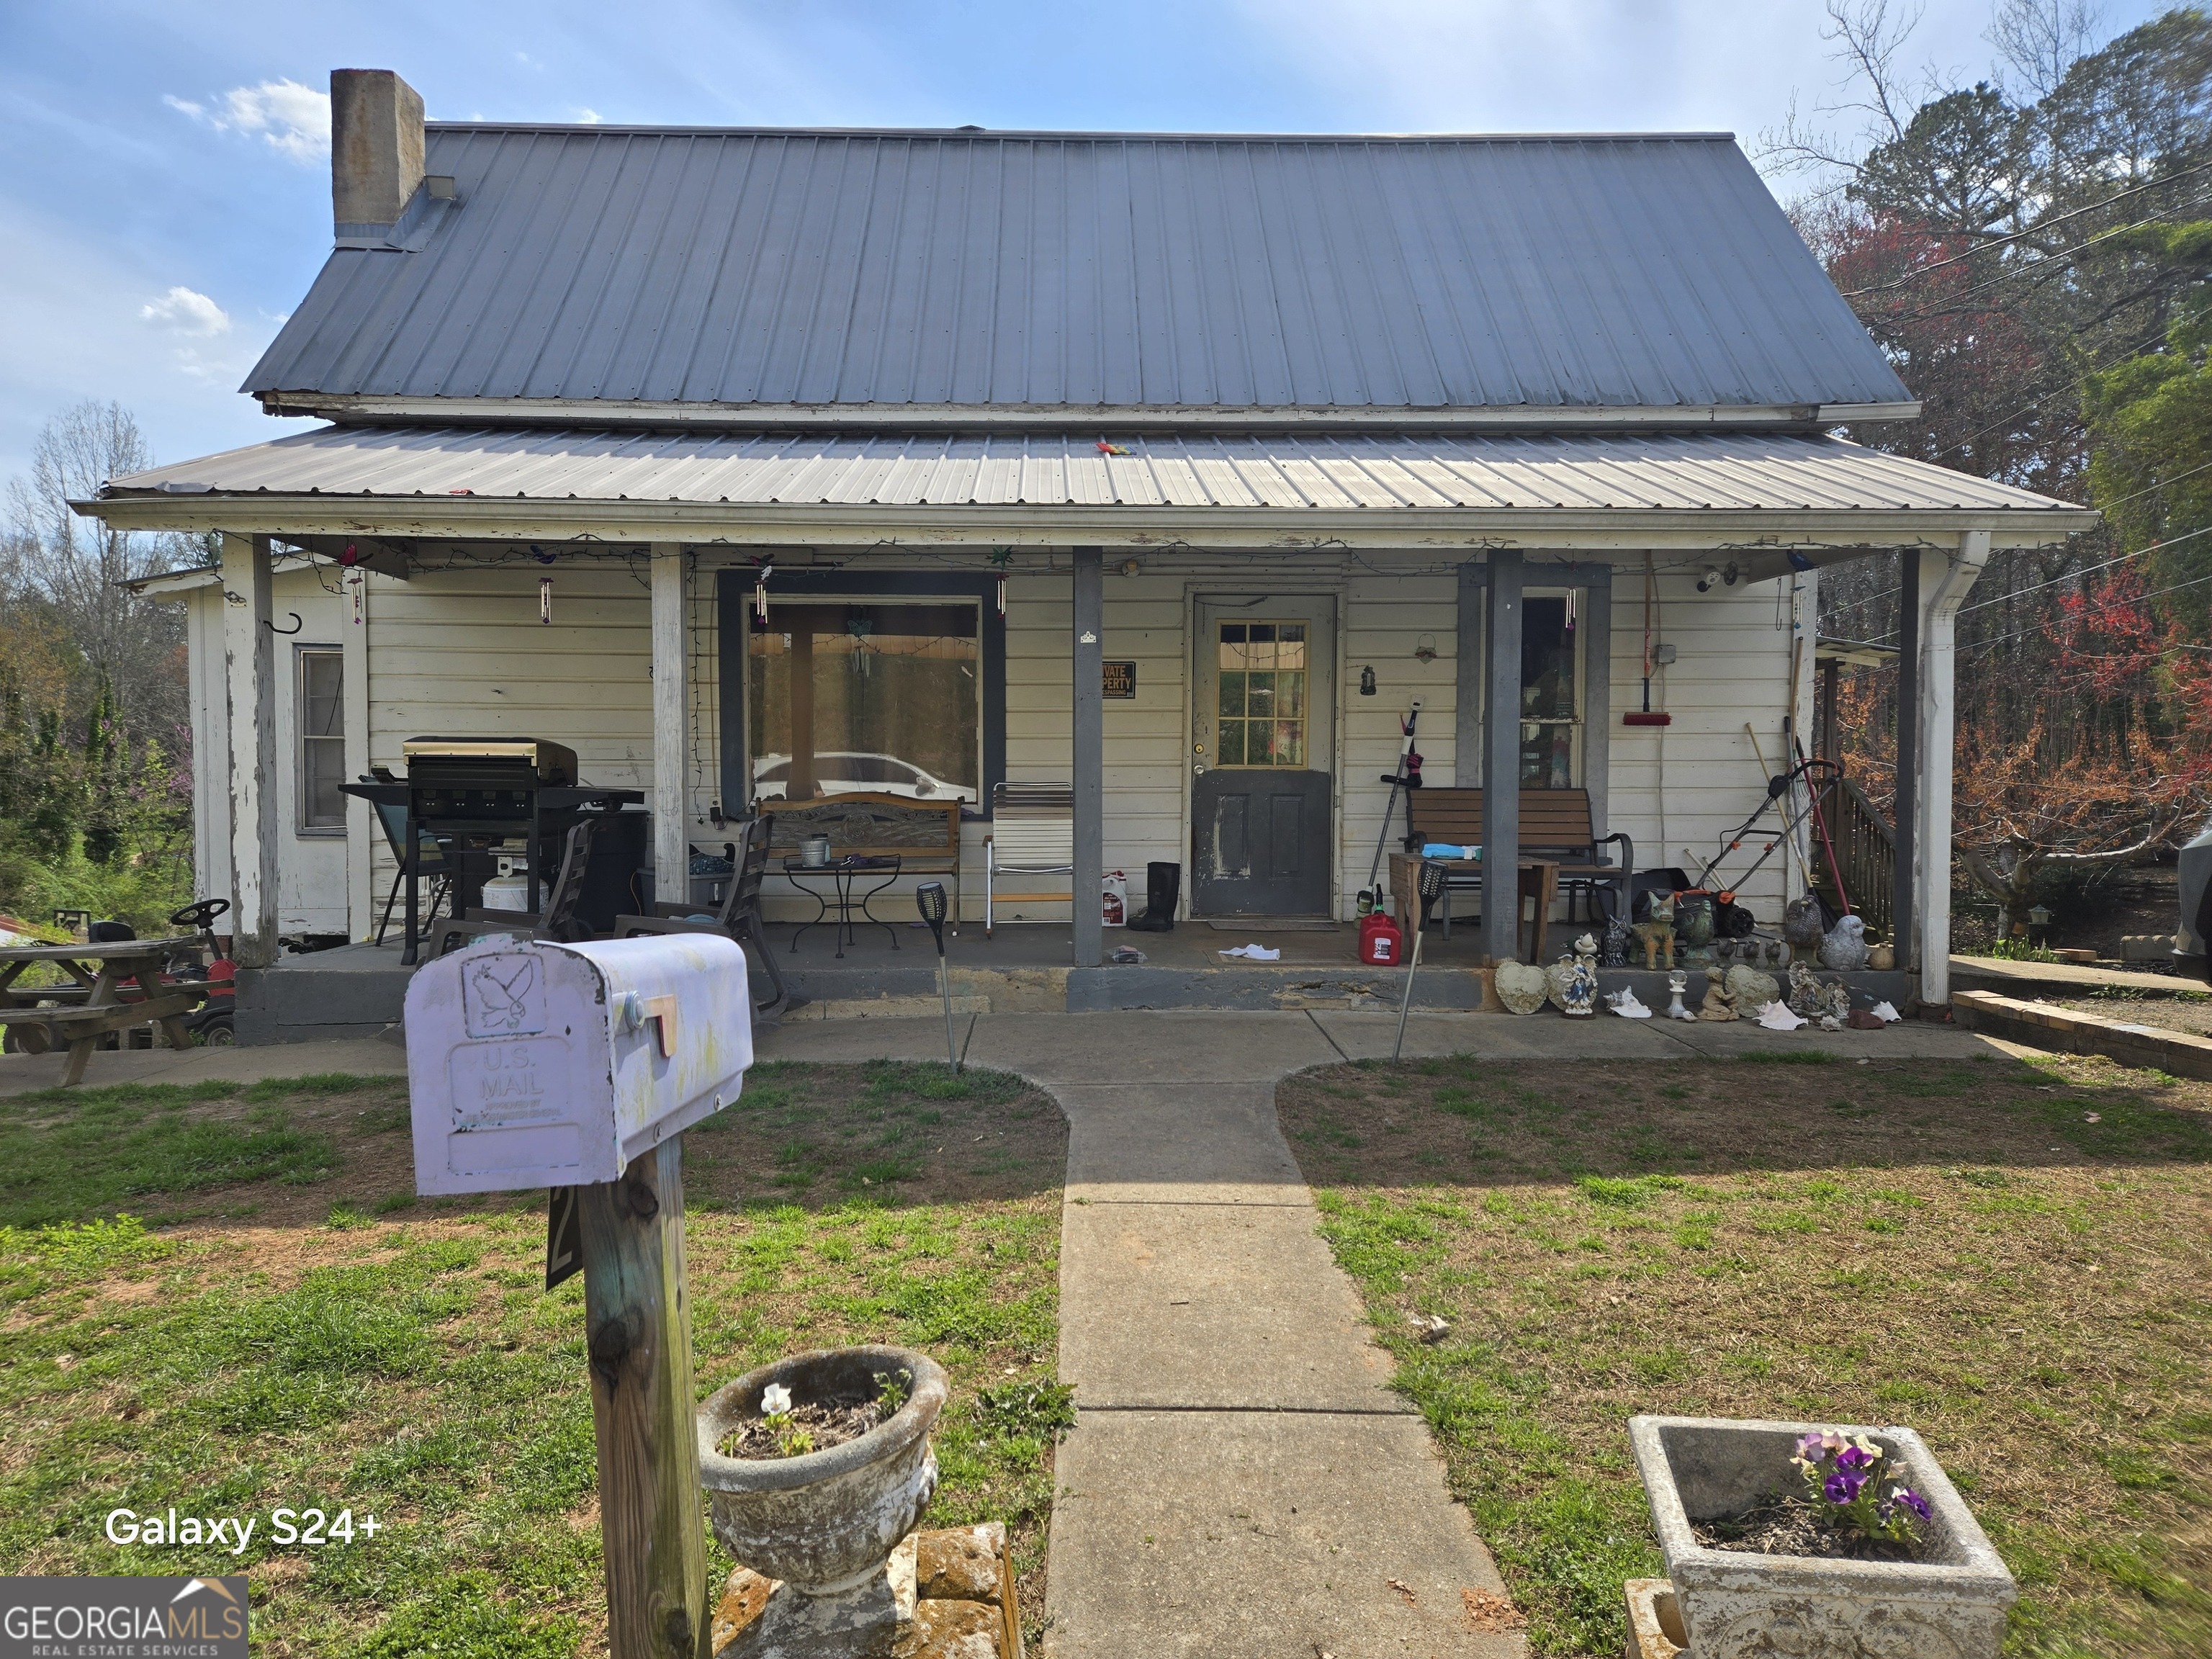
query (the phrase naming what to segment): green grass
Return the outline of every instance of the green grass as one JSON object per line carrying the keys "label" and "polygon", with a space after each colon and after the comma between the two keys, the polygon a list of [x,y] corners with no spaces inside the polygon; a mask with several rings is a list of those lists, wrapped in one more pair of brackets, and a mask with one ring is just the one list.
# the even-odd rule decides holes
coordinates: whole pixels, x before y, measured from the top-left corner
{"label": "green grass", "polygon": [[[2196,1659],[2212,1650],[2212,1088],[2074,1059],[2039,1066],[1888,1062],[1827,1075],[1814,1091],[1733,1063],[1674,1066],[1652,1101],[1649,1073],[1612,1063],[1525,1067],[1465,1060],[1319,1073],[1284,1085],[1278,1109],[1322,1206],[1323,1237],[1365,1296],[1377,1339],[1397,1357],[1396,1386],[1425,1413],[1460,1497],[1528,1617],[1539,1655],[1610,1655],[1622,1650],[1622,1580],[1663,1572],[1626,1437],[1635,1412],[1912,1425],[1927,1437],[2022,1585],[2005,1650],[2023,1659]],[[1318,1126],[1364,1115],[1342,1091],[1384,1082],[1407,1141],[1347,1146]],[[1409,1335],[1408,1313],[1443,1315],[1453,1335],[1431,1346]]]}
{"label": "green grass", "polygon": [[[286,1655],[556,1656],[605,1650],[580,1277],[543,1291],[544,1194],[414,1201],[401,1084],[320,1077],[292,1087],[84,1090],[0,1101],[0,1146],[8,1156],[0,1267],[0,1559],[24,1573],[248,1572],[258,1650]],[[739,1102],[686,1138],[687,1249],[699,1391],[793,1351],[870,1340],[922,1348],[948,1367],[954,1393],[935,1437],[942,1476],[932,1522],[1006,1522],[1014,1540],[1026,1615],[1037,1628],[1054,1445],[1073,1413],[1054,1372],[1062,1121],[1051,1103],[1012,1079],[922,1066],[760,1066]],[[245,1555],[106,1541],[101,1521],[112,1508],[167,1509],[264,1517]],[[270,1539],[269,1511],[310,1505],[379,1516],[378,1536],[312,1551]],[[781,1144],[820,1173],[798,1191],[761,1180]],[[882,1179],[848,1188],[839,1174],[894,1134],[907,1151],[872,1159]]]}

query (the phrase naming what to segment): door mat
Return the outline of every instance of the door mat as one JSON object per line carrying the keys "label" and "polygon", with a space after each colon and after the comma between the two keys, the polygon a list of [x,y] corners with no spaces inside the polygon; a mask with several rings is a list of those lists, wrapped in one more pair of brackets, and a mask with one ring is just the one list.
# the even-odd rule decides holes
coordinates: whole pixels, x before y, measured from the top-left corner
{"label": "door mat", "polygon": [[1333,932],[1341,925],[1327,918],[1291,918],[1262,916],[1259,917],[1209,919],[1207,926],[1216,932],[1237,933]]}

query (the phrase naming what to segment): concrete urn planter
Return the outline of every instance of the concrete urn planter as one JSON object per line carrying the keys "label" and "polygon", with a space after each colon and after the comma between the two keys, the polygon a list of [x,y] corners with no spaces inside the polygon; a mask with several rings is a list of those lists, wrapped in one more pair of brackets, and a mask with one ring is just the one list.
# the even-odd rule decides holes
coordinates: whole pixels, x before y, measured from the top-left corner
{"label": "concrete urn planter", "polygon": [[[805,1352],[749,1372],[711,1395],[696,1412],[701,1468],[714,1530],[737,1562],[810,1598],[842,1597],[868,1586],[919,1519],[938,1484],[938,1468],[927,1435],[947,1399],[948,1383],[943,1369],[922,1354],[884,1346]],[[823,1450],[781,1459],[737,1459],[715,1449],[732,1431],[760,1415],[763,1390],[780,1382],[799,1403],[871,1400],[878,1373],[909,1376],[906,1402],[893,1416],[863,1436]]]}
{"label": "concrete urn planter", "polygon": [[[1630,1420],[1631,1440],[1693,1659],[1996,1659],[2017,1587],[1986,1537],[1919,1437],[1907,1429],[1771,1421],[1638,1416]],[[1921,1561],[1871,1561],[1765,1554],[1702,1547],[1691,1525],[1740,1515],[1771,1493],[1794,1490],[1797,1474],[1789,1461],[1798,1437],[1828,1428],[1870,1437],[1884,1448],[1933,1511],[1921,1530],[1929,1548]]]}

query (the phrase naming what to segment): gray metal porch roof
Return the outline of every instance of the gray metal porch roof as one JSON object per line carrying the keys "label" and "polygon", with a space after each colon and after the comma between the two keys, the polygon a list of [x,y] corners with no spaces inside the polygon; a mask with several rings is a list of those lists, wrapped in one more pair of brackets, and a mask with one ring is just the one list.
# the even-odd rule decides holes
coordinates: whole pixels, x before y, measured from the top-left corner
{"label": "gray metal porch roof", "polygon": [[1103,441],[1058,434],[1019,435],[719,434],[698,432],[372,428],[339,425],[112,480],[100,503],[146,496],[356,497],[377,500],[475,498],[471,505],[595,501],[746,507],[860,505],[912,510],[920,524],[937,507],[1175,509],[1197,519],[1265,510],[1271,515],[1557,510],[1584,514],[1809,512],[1825,515],[1949,513],[2051,518],[2056,536],[2094,520],[2087,510],[1998,483],[1823,436],[1717,432],[1663,434],[1282,434]]}

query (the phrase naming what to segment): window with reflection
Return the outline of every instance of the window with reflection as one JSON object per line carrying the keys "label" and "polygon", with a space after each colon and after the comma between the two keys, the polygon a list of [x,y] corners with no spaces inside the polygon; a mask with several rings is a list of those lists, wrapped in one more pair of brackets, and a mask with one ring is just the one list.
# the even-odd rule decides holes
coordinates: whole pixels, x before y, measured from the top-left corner
{"label": "window with reflection", "polygon": [[980,606],[976,601],[777,601],[771,597],[766,623],[755,619],[748,652],[748,734],[755,797],[804,799],[861,792],[977,803],[981,798]]}

